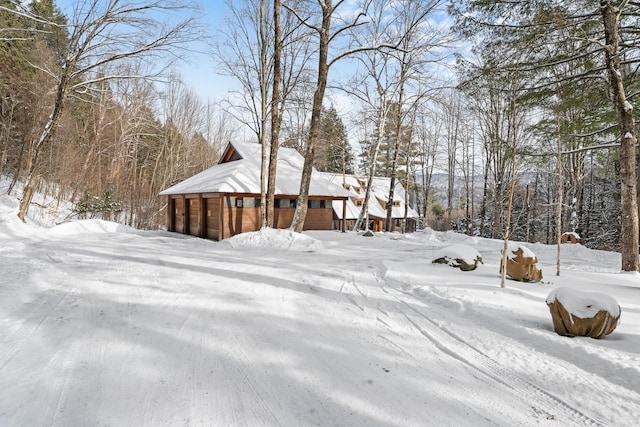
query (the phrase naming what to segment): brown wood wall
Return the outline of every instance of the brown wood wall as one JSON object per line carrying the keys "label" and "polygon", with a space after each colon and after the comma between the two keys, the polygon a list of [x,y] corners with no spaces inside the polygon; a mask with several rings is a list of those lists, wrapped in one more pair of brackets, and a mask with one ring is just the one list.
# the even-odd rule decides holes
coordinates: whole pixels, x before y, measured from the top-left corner
{"label": "brown wood wall", "polygon": [[260,208],[245,208],[227,207],[225,205],[223,214],[224,228],[224,238],[245,232],[256,231],[260,229]]}
{"label": "brown wood wall", "polygon": [[195,236],[200,236],[200,199],[188,199],[187,202],[189,206],[188,210],[189,216],[189,234]]}
{"label": "brown wood wall", "polygon": [[[305,230],[333,230],[333,211],[331,207],[327,208],[310,208],[307,210],[307,214],[303,228]],[[278,228],[282,229],[290,227],[295,213],[295,208],[276,208],[274,215],[274,228]]]}
{"label": "brown wood wall", "polygon": [[[168,214],[168,229],[177,232],[214,240],[222,239],[245,232],[256,231],[260,229],[260,208],[254,207],[246,207],[238,208],[234,206],[235,197],[226,196],[221,200],[220,195],[213,193],[206,194],[171,196],[169,206],[173,206],[173,218]],[[309,208],[307,214],[304,226],[304,230],[333,230],[333,212],[332,207],[327,208]],[[295,208],[275,208],[274,228],[290,228],[295,212]]]}
{"label": "brown wood wall", "polygon": [[[333,217],[333,209],[330,207],[326,208],[308,209],[307,214],[304,225],[304,230],[333,230],[333,225],[332,221]],[[331,206],[330,202],[328,206]]]}
{"label": "brown wood wall", "polygon": [[211,239],[215,240],[219,240],[219,230],[220,208],[220,197],[213,197],[204,199],[206,204],[207,226],[207,232],[205,237]]}
{"label": "brown wood wall", "polygon": [[184,207],[182,198],[177,198],[179,199],[175,199],[175,231],[178,233],[184,233]]}

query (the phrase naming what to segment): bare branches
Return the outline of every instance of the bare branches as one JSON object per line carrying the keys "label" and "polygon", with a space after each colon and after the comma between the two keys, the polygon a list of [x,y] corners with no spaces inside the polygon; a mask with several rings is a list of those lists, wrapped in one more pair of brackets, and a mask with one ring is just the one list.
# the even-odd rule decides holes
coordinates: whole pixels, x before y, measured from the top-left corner
{"label": "bare branches", "polygon": [[[109,67],[131,58],[149,57],[158,52],[172,52],[176,57],[181,55],[173,52],[179,45],[195,40],[198,33],[198,27],[193,18],[179,16],[178,12],[187,12],[191,10],[179,2],[158,0],[154,1],[132,0],[127,1],[113,0],[104,1],[96,0],[85,0],[76,3],[71,21],[68,25],[69,34],[60,69],[53,71],[44,66],[38,68],[55,77],[55,98],[48,121],[33,146],[29,163],[28,180],[21,203],[18,216],[24,221],[37,181],[37,171],[39,155],[43,147],[51,140],[70,92],[84,90],[90,85],[116,79],[123,76],[119,73],[109,74]],[[29,17],[42,25],[55,27],[60,24],[34,15]],[[159,18],[166,12],[172,12],[171,18],[173,24],[163,23]]]}

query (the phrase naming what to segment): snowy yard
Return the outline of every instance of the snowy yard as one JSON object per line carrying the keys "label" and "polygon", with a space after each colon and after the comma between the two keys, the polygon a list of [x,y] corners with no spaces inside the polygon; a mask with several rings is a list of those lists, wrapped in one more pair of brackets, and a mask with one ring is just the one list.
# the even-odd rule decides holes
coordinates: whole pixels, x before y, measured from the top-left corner
{"label": "snowy yard", "polygon": [[[17,221],[15,202],[3,195],[0,204],[0,323],[0,426],[424,426],[635,425],[640,417],[640,275],[620,273],[620,254],[589,250],[579,245],[562,246],[562,276],[555,276],[555,247],[537,244],[526,245],[537,255],[544,275],[543,283],[508,282],[502,290],[498,273],[501,242],[427,230],[411,235],[383,234],[365,238],[354,233],[314,232],[296,236],[282,230],[244,235],[220,243],[163,232],[143,232],[96,220],[67,223],[50,229]],[[560,285],[615,297],[623,310],[619,327],[604,339],[570,338],[555,335],[545,298]],[[431,262],[438,249],[457,243],[469,245],[481,253],[484,263],[471,273]]]}

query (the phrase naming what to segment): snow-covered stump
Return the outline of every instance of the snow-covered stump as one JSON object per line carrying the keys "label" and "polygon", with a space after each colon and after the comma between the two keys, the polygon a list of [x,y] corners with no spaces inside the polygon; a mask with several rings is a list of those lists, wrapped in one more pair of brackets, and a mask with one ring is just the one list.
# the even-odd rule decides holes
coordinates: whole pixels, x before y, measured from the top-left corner
{"label": "snow-covered stump", "polygon": [[[511,246],[508,248],[506,274],[510,278],[514,280],[526,282],[534,282],[542,280],[542,272],[537,266],[538,259],[533,252],[526,247],[521,245],[519,245],[515,248]],[[503,265],[501,260],[500,269],[500,274],[502,274]]]}
{"label": "snow-covered stump", "polygon": [[615,330],[621,314],[620,307],[615,299],[605,294],[582,291],[564,287],[553,290],[548,296],[546,302],[550,310],[555,332],[560,335],[567,336],[587,336],[598,339],[602,338]]}
{"label": "snow-covered stump", "polygon": [[435,259],[432,261],[433,263],[446,264],[453,267],[459,268],[463,271],[467,271],[476,270],[478,263],[483,263],[480,253],[475,249],[469,246],[462,244],[455,244],[439,250],[435,255]]}

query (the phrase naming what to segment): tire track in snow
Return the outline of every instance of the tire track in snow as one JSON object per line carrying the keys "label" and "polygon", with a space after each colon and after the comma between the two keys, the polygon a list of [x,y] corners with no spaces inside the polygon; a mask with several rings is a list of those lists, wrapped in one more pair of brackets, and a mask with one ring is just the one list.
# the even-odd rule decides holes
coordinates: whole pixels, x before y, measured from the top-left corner
{"label": "tire track in snow", "polygon": [[351,293],[347,292],[346,288],[350,286],[355,288],[358,292],[363,298],[367,299],[366,294],[362,293],[356,284],[355,279],[356,278],[352,278],[349,282],[343,282],[340,287],[339,292],[344,295],[346,299],[364,313],[366,313],[366,307],[358,302],[356,297]]}
{"label": "tire track in snow", "polygon": [[[606,424],[587,415],[551,393],[519,377],[512,372],[504,368],[497,362],[464,341],[459,341],[460,345],[445,343],[443,339],[435,336],[404,313],[405,318],[425,337],[431,341],[439,350],[473,369],[519,394],[525,394],[529,397],[538,397],[535,401],[544,404],[544,413],[549,414],[547,419],[556,419],[552,414],[554,408],[561,408],[572,417],[576,417],[587,425],[600,426],[605,426]],[[460,354],[460,347],[466,347],[477,352],[478,357],[465,357]],[[453,334],[441,328],[431,320],[426,319],[444,332],[455,338]],[[539,396],[552,401],[552,407],[548,406],[547,402],[540,402]],[[459,347],[454,349],[451,347]]]}
{"label": "tire track in snow", "polygon": [[[391,295],[404,309],[398,310],[414,329],[431,342],[438,350],[493,381],[511,389],[513,393],[522,397],[522,401],[528,402],[537,413],[545,413],[548,420],[556,420],[554,413],[561,412],[583,425],[596,426],[605,426],[606,423],[581,411],[554,394],[523,378],[507,366],[495,360],[485,353],[454,333],[444,328],[433,319],[406,301],[406,298],[413,298],[413,295],[407,293],[398,288],[387,286],[381,275],[374,272],[374,278],[383,291]],[[407,312],[419,317],[419,321],[415,320]],[[427,324],[419,322],[425,320]]]}

